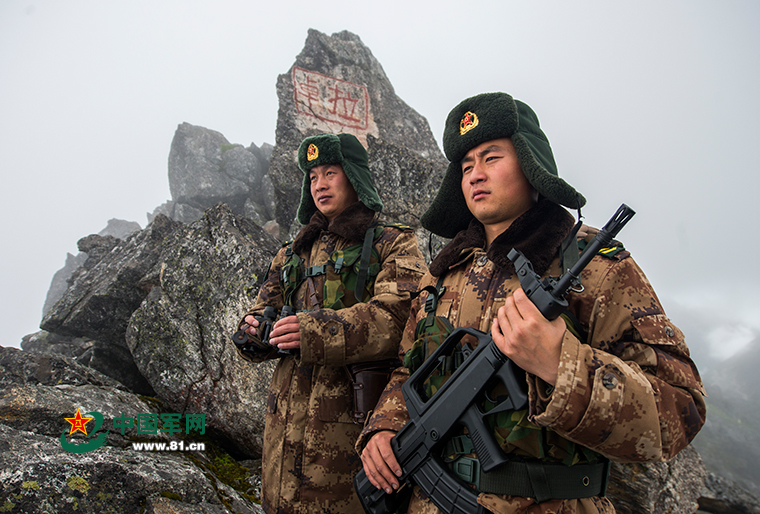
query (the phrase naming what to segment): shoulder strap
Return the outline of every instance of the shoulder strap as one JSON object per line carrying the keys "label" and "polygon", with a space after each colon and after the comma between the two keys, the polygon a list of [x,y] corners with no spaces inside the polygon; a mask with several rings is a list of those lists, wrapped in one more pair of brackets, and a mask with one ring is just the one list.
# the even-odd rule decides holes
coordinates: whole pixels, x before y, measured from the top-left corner
{"label": "shoulder strap", "polygon": [[560,261],[561,273],[564,273],[571,268],[578,262],[580,253],[577,238],[577,234],[583,222],[579,219],[570,232],[560,245]]}
{"label": "shoulder strap", "polygon": [[357,276],[356,285],[354,293],[357,302],[361,302],[366,281],[368,277],[372,246],[374,239],[375,226],[373,224],[366,230],[362,250],[359,270]]}
{"label": "shoulder strap", "polygon": [[[320,309],[321,305],[319,300],[317,294],[313,279],[313,276],[307,276],[306,278],[309,294],[309,298],[311,305],[311,309],[314,310]],[[310,260],[310,256],[307,257],[306,266],[308,269]]]}
{"label": "shoulder strap", "polygon": [[[285,305],[293,306],[292,297],[298,287],[303,279],[303,260],[292,251],[292,242],[288,244],[285,252],[286,260],[285,264],[280,272],[280,280],[283,287],[283,299]],[[295,272],[295,283],[290,280],[292,272]],[[293,262],[295,260],[298,262]]]}
{"label": "shoulder strap", "polygon": [[437,306],[438,301],[445,292],[446,288],[443,286],[444,276],[441,274],[435,286],[427,286],[415,294],[419,295],[423,291],[427,291],[428,295],[425,304],[424,309],[427,314],[426,318],[419,322],[423,325],[418,324],[417,330],[421,329],[423,330],[432,326],[435,321]]}

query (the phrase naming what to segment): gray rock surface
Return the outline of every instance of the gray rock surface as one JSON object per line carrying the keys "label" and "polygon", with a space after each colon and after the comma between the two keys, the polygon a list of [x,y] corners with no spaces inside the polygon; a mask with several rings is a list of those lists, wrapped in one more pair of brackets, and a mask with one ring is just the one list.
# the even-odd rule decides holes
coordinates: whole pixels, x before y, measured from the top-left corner
{"label": "gray rock surface", "polygon": [[230,143],[220,132],[182,122],[178,127],[172,141],[168,162],[170,191],[173,199],[158,210],[175,220],[188,223],[199,219],[203,211],[223,201],[236,213],[246,215],[261,225],[274,218],[273,188],[268,176],[268,162],[272,147],[266,144],[262,150],[252,144],[249,148]]}
{"label": "gray rock surface", "polygon": [[130,390],[139,394],[154,395],[152,387],[142,375],[137,367],[131,354],[125,346],[104,343],[87,338],[64,336],[43,331],[23,337],[21,348],[26,351],[57,355],[63,355],[74,358],[77,363],[87,366],[115,379]]}
{"label": "gray rock surface", "polygon": [[[71,274],[85,262],[88,256],[84,251],[80,251],[77,255],[67,254],[64,267],[55,273],[52,279],[43,307],[42,314],[43,318],[56,302],[62,297],[69,285]],[[118,239],[123,239],[132,234],[142,229],[138,223],[114,218],[108,221],[107,226],[98,234],[102,236],[111,236]]]}
{"label": "gray rock surface", "polygon": [[76,358],[84,354],[87,350],[93,346],[94,342],[89,339],[57,335],[43,330],[23,337],[20,346],[24,351],[62,355],[67,357]]}
{"label": "gray rock surface", "polygon": [[273,364],[251,365],[238,356],[230,338],[242,316],[251,305],[272,258],[280,245],[274,238],[249,220],[233,215],[225,204],[221,204],[206,212],[202,219],[178,229],[165,241],[160,262],[143,283],[151,285],[150,294],[131,317],[126,335],[128,344],[138,366],[164,404],[180,412],[191,411],[205,413],[207,424],[232,440],[239,450],[251,456],[260,455],[267,389]]}
{"label": "gray rock surface", "polygon": [[80,267],[87,260],[87,255],[81,252],[76,255],[72,255],[71,253],[67,253],[64,266],[56,272],[52,278],[43,307],[42,312],[43,317],[47,314],[55,303],[62,297],[69,285],[69,279],[74,271]]}
{"label": "gray rock surface", "polygon": [[243,314],[250,306],[271,260],[280,245],[272,236],[246,218],[234,215],[224,203],[206,211],[201,219],[188,225],[176,222],[160,215],[143,231],[123,241],[95,236],[84,237],[79,244],[91,254],[67,292],[43,321],[42,328],[56,336],[36,337],[38,349],[49,350],[43,341],[80,338],[93,341],[75,355],[77,360],[103,372],[141,394],[155,394],[169,409],[204,413],[208,427],[227,439],[239,451],[248,456],[260,455],[266,393],[273,364],[252,366],[238,357],[229,337]]}
{"label": "gray rock surface", "polygon": [[634,514],[646,512],[659,513],[684,514],[696,512],[699,499],[703,491],[707,473],[699,455],[692,447],[688,446],[673,459],[665,463],[641,464],[626,464],[612,463],[608,494],[614,505],[618,514]]}
{"label": "gray rock surface", "polygon": [[150,289],[141,286],[140,282],[155,265],[160,256],[163,239],[176,229],[179,224],[160,215],[146,229],[117,243],[96,262],[91,263],[92,255],[79,271],[71,286],[42,320],[41,328],[49,332],[77,337],[84,337],[126,347],[124,336],[129,318],[142,302]]}
{"label": "gray rock surface", "polygon": [[699,499],[699,506],[700,512],[708,512],[714,514],[760,514],[760,500],[744,489],[729,479],[715,475],[714,473],[708,473],[706,479],[705,485],[702,495]]}
{"label": "gray rock surface", "polygon": [[[175,434],[158,433],[135,436],[135,429],[115,429],[113,418],[163,412],[157,401],[142,399],[117,382],[86,366],[79,365],[72,358],[0,347],[0,511],[26,513],[72,512],[141,514],[146,504],[161,505],[163,499],[172,498],[180,512],[261,512],[254,495],[237,491],[213,473],[225,460],[215,459],[211,452],[151,452],[133,450],[134,441],[160,443],[181,442]],[[71,443],[83,443],[93,438],[97,432],[90,421],[85,427],[90,433],[69,435],[71,426],[64,418],[73,418],[78,408],[86,418],[95,410],[105,418],[99,432],[106,436],[103,446],[85,453],[73,453],[63,449],[62,438]]]}

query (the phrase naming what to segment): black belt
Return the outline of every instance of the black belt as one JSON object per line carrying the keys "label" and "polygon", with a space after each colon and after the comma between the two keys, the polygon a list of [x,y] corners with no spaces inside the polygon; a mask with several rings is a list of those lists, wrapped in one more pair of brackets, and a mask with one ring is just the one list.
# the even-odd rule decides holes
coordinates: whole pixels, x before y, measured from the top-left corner
{"label": "black belt", "polygon": [[491,472],[483,472],[477,459],[466,457],[462,457],[448,464],[455,475],[469,484],[474,485],[481,492],[504,495],[533,498],[539,503],[552,499],[574,499],[605,495],[607,487],[609,474],[609,461],[591,464],[579,464],[568,466],[558,463],[509,461]]}

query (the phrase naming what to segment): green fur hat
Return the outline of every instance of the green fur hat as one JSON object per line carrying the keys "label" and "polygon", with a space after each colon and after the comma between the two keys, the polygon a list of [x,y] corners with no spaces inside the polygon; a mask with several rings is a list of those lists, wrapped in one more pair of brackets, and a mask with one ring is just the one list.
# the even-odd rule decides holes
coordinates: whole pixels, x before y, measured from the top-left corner
{"label": "green fur hat", "polygon": [[331,134],[322,134],[304,139],[298,150],[298,166],[304,173],[300,204],[297,213],[297,219],[303,225],[308,224],[312,216],[318,210],[310,193],[309,171],[315,166],[327,164],[340,164],[362,203],[371,210],[378,212],[382,211],[383,205],[372,179],[368,164],[368,154],[364,147],[354,135],[342,133],[337,135]]}
{"label": "green fur hat", "polygon": [[529,106],[504,93],[485,93],[464,100],[449,113],[446,121],[443,138],[444,151],[450,163],[435,198],[421,219],[422,226],[441,237],[451,238],[468,226],[473,217],[468,208],[461,187],[461,161],[471,149],[485,142],[508,137],[514,145],[521,168],[529,182],[542,196],[555,203],[577,210],[585,204],[585,198],[559,176],[549,142],[539,125],[538,117]]}

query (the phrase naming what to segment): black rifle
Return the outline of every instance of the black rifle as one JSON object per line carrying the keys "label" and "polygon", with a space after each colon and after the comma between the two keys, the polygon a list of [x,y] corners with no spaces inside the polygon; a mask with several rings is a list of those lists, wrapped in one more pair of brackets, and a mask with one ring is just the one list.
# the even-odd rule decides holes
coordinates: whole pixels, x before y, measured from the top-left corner
{"label": "black rifle", "polygon": [[[440,346],[404,384],[402,389],[411,420],[395,435],[391,442],[394,453],[404,473],[400,480],[416,482],[443,512],[460,513],[480,512],[473,490],[455,479],[435,451],[445,442],[452,431],[462,424],[467,426],[483,469],[488,471],[506,461],[506,457],[490,434],[483,420],[484,416],[503,411],[523,409],[527,402],[527,393],[521,370],[498,349],[490,335],[472,328],[463,327],[453,331]],[[354,478],[354,484],[365,511],[372,514],[395,513],[397,498],[372,485],[362,469]],[[424,390],[424,382],[440,365],[439,358],[451,354],[457,347],[461,347],[466,360],[429,400]],[[507,397],[493,409],[485,414],[475,400],[487,385],[494,383],[494,379],[502,380],[507,390]],[[478,339],[478,347],[474,350],[467,344],[462,346],[461,339],[468,334]]]}
{"label": "black rifle", "polygon": [[[463,514],[484,513],[485,509],[477,503],[477,495],[474,490],[454,477],[438,455],[451,432],[460,425],[466,425],[483,471],[489,472],[508,460],[483,421],[484,416],[508,410],[520,410],[528,403],[524,373],[498,349],[490,335],[471,328],[458,328],[452,332],[442,344],[401,387],[411,419],[391,440],[391,446],[403,472],[401,482],[415,482],[440,510],[448,513]],[[531,263],[518,250],[512,250],[508,256],[514,262],[522,288],[548,320],[556,319],[567,305],[564,296],[573,287],[579,284],[580,273],[601,248],[606,247],[635,213],[623,204],[582,253],[577,263],[558,280],[541,278],[533,270]],[[390,514],[399,508],[398,494],[388,494],[372,485],[362,469],[354,478],[355,488],[365,511],[370,514]],[[424,391],[424,382],[440,364],[440,360],[460,346],[465,357],[464,362],[432,397],[428,398]],[[480,406],[480,397],[486,386],[495,384],[495,380],[501,381],[507,388],[507,397],[486,413]],[[474,351],[468,344],[461,345],[461,340],[467,333],[477,338],[479,343]]]}

